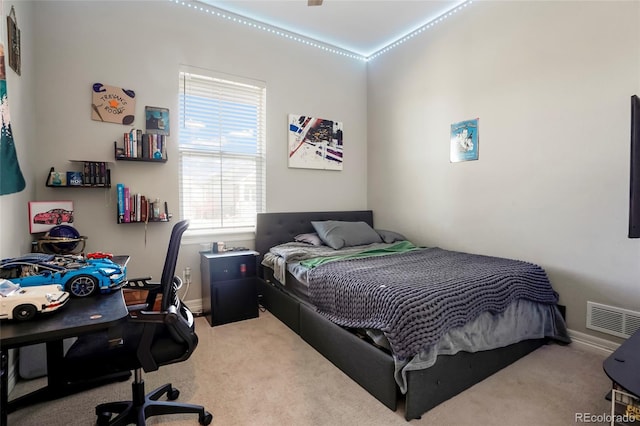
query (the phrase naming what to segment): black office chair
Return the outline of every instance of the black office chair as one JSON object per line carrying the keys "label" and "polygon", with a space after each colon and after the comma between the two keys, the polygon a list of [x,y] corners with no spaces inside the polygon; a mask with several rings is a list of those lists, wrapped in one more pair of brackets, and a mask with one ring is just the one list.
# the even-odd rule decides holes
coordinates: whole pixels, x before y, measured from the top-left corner
{"label": "black office chair", "polygon": [[[160,366],[183,361],[190,357],[197,345],[198,339],[194,329],[194,319],[192,314],[179,298],[178,290],[183,282],[174,274],[182,235],[188,226],[188,221],[181,221],[173,227],[160,283],[151,283],[149,278],[129,279],[129,286],[149,290],[145,305],[129,306],[129,316],[121,328],[121,338],[115,339],[107,332],[81,336],[71,347],[65,357],[65,369],[75,377],[82,377],[90,372],[95,375],[97,369],[106,374],[118,371],[134,371],[134,381],[132,385],[132,400],[100,404],[95,408],[99,425],[125,425],[130,424],[145,425],[148,417],[165,414],[196,413],[200,424],[209,425],[213,416],[201,406],[174,402],[179,397],[179,390],[168,384],[158,388],[146,395],[142,373],[154,371]],[[157,295],[162,294],[161,310],[153,311]],[[157,401],[165,393],[170,401]]]}

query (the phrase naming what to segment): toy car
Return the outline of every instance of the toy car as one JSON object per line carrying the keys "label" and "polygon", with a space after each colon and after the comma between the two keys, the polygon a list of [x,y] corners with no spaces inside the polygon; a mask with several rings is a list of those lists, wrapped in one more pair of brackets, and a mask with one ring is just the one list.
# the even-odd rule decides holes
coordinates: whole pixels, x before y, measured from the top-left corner
{"label": "toy car", "polygon": [[29,288],[23,288],[19,285],[7,280],[0,279],[0,319],[13,319],[21,321],[32,319],[39,313],[52,312],[64,306],[69,301],[69,293],[63,290],[61,285],[55,284]]}
{"label": "toy car", "polygon": [[73,211],[57,208],[59,209],[52,209],[46,212],[42,212],[35,215],[32,222],[39,224],[54,224],[59,225],[64,222],[69,223],[73,223]]}
{"label": "toy car", "polygon": [[87,259],[104,259],[102,258],[112,259],[113,257],[114,256],[110,253],[102,252],[94,252],[90,253],[86,254]]}
{"label": "toy car", "polygon": [[126,266],[122,266],[108,259],[85,259],[81,256],[34,253],[0,261],[0,277],[11,281],[23,287],[39,286],[57,283],[62,284],[64,289],[76,297],[87,297],[99,292],[107,293],[120,288],[126,284]]}

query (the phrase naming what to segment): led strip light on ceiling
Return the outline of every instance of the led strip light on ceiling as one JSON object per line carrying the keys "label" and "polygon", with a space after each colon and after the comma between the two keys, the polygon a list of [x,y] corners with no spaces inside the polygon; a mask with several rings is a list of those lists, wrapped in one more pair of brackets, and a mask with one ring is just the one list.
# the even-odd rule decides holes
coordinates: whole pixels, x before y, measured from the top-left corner
{"label": "led strip light on ceiling", "polygon": [[214,16],[280,36],[287,39],[294,41],[335,54],[363,61],[369,61],[383,54],[425,31],[433,27],[473,3],[474,0],[467,0],[419,27],[370,55],[366,56],[290,31],[285,30],[276,26],[252,19],[202,3],[196,1],[182,0],[168,0],[174,3]]}

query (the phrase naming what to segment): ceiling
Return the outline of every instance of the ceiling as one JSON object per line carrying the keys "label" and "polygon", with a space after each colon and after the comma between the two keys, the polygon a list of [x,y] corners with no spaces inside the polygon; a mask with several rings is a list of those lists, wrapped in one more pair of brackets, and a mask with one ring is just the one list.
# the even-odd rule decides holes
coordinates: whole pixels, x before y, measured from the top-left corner
{"label": "ceiling", "polygon": [[324,0],[322,6],[307,6],[307,0],[237,0],[231,1],[201,0],[201,2],[244,17],[267,24],[367,57],[392,43],[462,3],[462,0],[415,0],[409,1],[387,0]]}

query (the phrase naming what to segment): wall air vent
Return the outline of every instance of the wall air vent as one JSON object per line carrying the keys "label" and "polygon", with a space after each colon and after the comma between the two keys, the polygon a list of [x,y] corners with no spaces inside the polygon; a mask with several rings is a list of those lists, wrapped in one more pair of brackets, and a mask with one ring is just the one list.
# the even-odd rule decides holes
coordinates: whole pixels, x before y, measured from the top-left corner
{"label": "wall air vent", "polygon": [[640,328],[640,312],[633,311],[629,310],[588,301],[587,304],[587,320],[586,327],[595,330],[623,338],[628,338]]}

